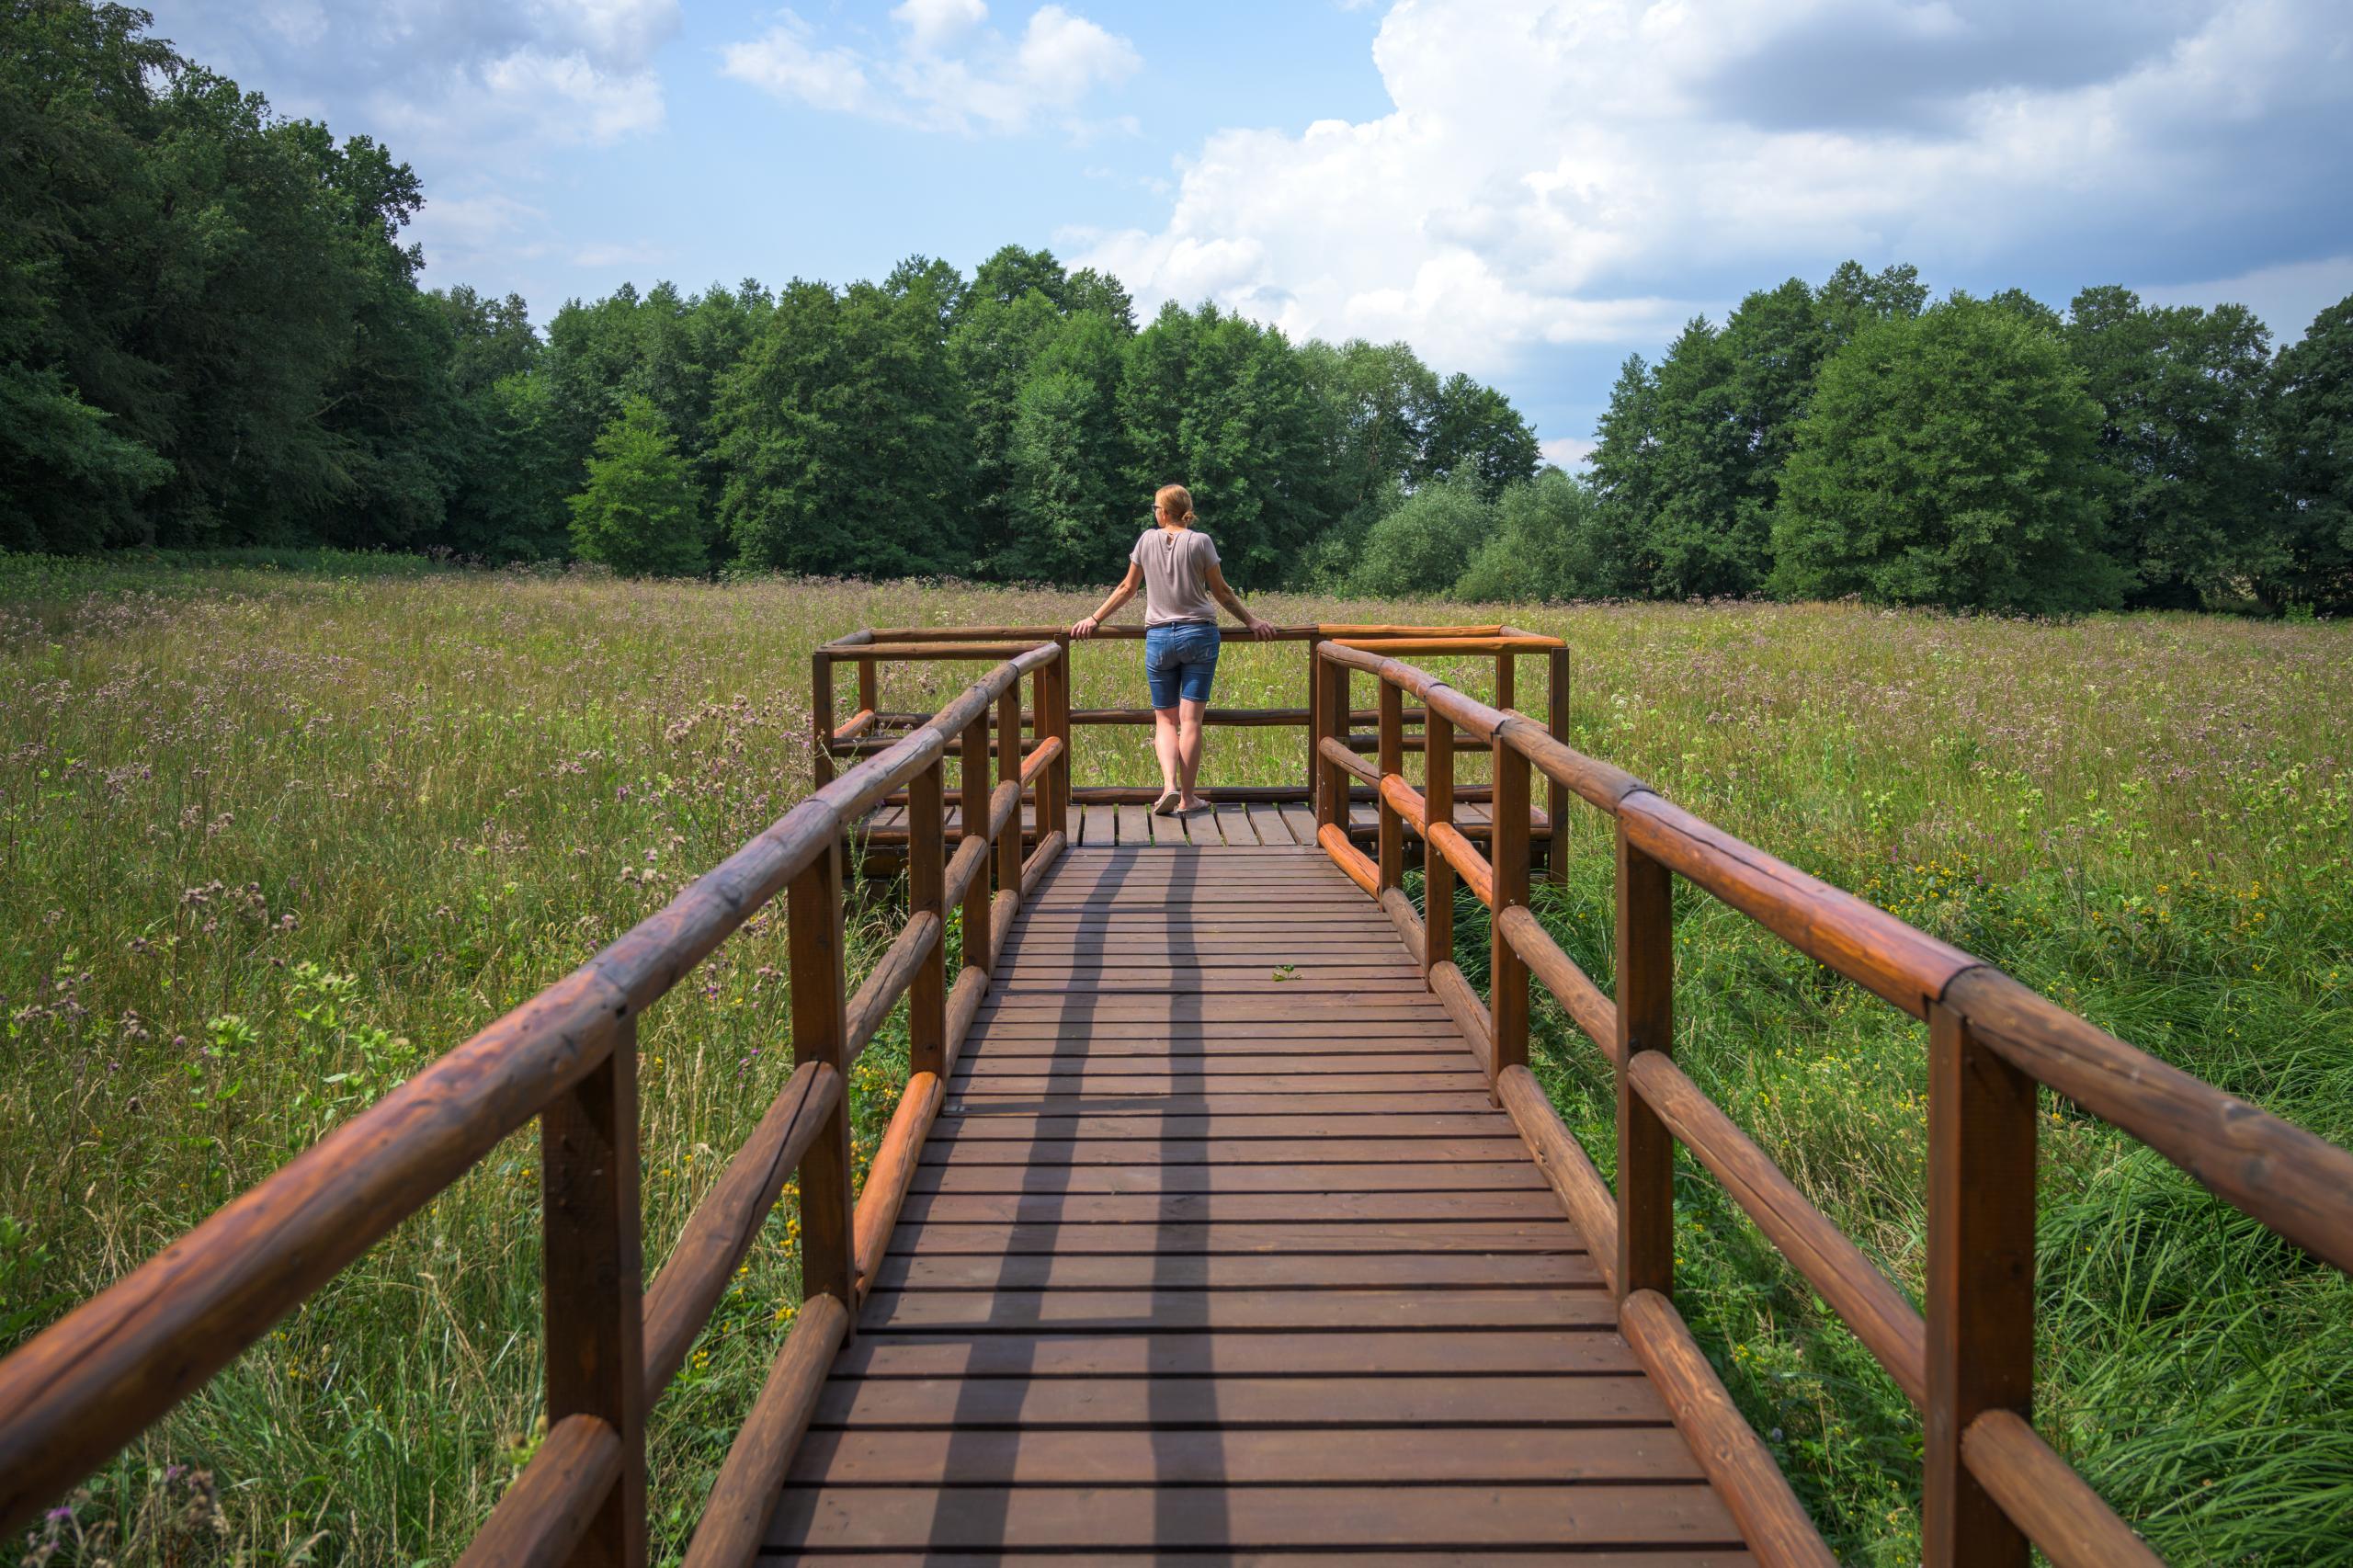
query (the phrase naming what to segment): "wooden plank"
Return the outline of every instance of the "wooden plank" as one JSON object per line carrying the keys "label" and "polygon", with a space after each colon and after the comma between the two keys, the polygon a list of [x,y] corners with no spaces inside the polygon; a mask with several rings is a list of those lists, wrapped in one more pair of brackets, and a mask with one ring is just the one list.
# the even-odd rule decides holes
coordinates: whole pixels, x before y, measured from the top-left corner
{"label": "wooden plank", "polygon": [[1703,1486],[1574,1484],[1515,1487],[1237,1487],[1220,1492],[1215,1506],[1172,1506],[1157,1488],[795,1489],[787,1493],[768,1537],[769,1549],[802,1546],[847,1550],[1011,1548],[1165,1550],[1238,1547],[1500,1547],[1591,1545],[1740,1545],[1732,1521]]}
{"label": "wooden plank", "polygon": [[1449,1017],[1444,1005],[1426,993],[1391,992],[1363,1002],[1344,994],[1274,990],[1261,994],[1213,996],[1196,994],[1058,996],[1032,992],[1001,997],[992,993],[976,1012],[976,1023],[1004,1018],[1069,1017],[1090,1024],[1111,1022],[1172,1023],[1196,1021],[1273,1022],[1317,1019],[1329,1028],[1366,1021],[1436,1021]]}
{"label": "wooden plank", "polygon": [[1172,1065],[1152,1073],[1103,1069],[1052,1072],[1023,1071],[1017,1059],[964,1065],[949,1085],[949,1093],[970,1104],[990,1096],[1129,1096],[1223,1095],[1265,1096],[1421,1093],[1473,1094],[1483,1089],[1480,1075],[1464,1063],[1459,1071],[1444,1070],[1449,1058],[1336,1055],[1325,1057],[1263,1058],[1265,1070],[1188,1070]]}
{"label": "wooden plank", "polygon": [[1074,846],[1082,849],[1104,846],[1111,844],[1115,831],[1113,813],[1108,809],[1078,803],[1074,808],[1078,828],[1077,835],[1074,840]]}
{"label": "wooden plank", "polygon": [[1371,1290],[1153,1291],[876,1291],[867,1300],[859,1332],[1127,1332],[1191,1329],[1409,1329],[1416,1331],[1528,1327],[1614,1327],[1615,1311],[1602,1291],[1554,1287],[1463,1291]]}
{"label": "wooden plank", "polygon": [[1599,1273],[1583,1254],[1350,1253],[1290,1256],[1149,1253],[1140,1254],[1025,1255],[1006,1256],[892,1256],[884,1258],[875,1277],[875,1288],[905,1290],[1226,1290],[1357,1289],[1462,1290],[1508,1286],[1600,1286]]}
{"label": "wooden plank", "polygon": [[1025,1017],[996,1018],[972,1036],[972,1051],[985,1040],[988,1051],[1011,1054],[1068,1054],[1067,1047],[1075,1042],[1096,1056],[1174,1056],[1320,1051],[1462,1051],[1462,1042],[1440,1017],[1349,1020],[1345,1039],[1326,1026],[1295,1020],[1225,1021],[1220,1020],[1100,1021]]}
{"label": "wooden plank", "polygon": [[1002,1379],[835,1379],[821,1394],[812,1426],[877,1425],[902,1427],[982,1426],[1059,1427],[1183,1426],[1251,1427],[1495,1424],[1594,1427],[1667,1421],[1666,1407],[1646,1380],[1638,1375],[1565,1377],[1521,1374],[1508,1377],[1204,1377]]}
{"label": "wooden plank", "polygon": [[1437,1253],[1584,1253],[1586,1244],[1574,1227],[1555,1220],[1324,1223],[1282,1222],[1180,1224],[1154,1220],[1127,1224],[961,1224],[949,1221],[901,1226],[892,1238],[892,1251],[913,1256],[968,1256],[997,1258],[1033,1255],[1109,1255],[1206,1256]]}
{"label": "wooden plank", "polygon": [[1091,999],[1160,996],[1176,998],[1236,997],[1264,994],[1286,997],[1326,996],[1380,998],[1427,994],[1424,983],[1409,965],[1344,966],[1336,972],[1279,972],[1281,966],[1254,966],[1245,968],[1107,971],[1099,966],[1080,970],[1040,969],[1026,976],[1010,976],[992,987],[992,994],[1008,1006],[1031,996],[1067,999],[1074,1003]]}
{"label": "wooden plank", "polygon": [[1307,1335],[1259,1332],[946,1335],[889,1335],[863,1339],[846,1350],[835,1366],[835,1376],[910,1379],[1325,1375],[1355,1376],[1632,1374],[1639,1369],[1631,1348],[1620,1335],[1583,1329],[1508,1329],[1436,1334],[1359,1332]]}
{"label": "wooden plank", "polygon": [[[1442,1165],[1329,1165],[1307,1169],[1280,1166],[1165,1166],[1150,1164],[1032,1170],[983,1166],[929,1166],[917,1169],[911,1191],[938,1194],[1034,1194],[1062,1197],[1124,1195],[1166,1199],[1176,1195],[1303,1194],[1359,1206],[1317,1215],[1256,1216],[1296,1221],[1438,1218],[1466,1224],[1481,1217],[1467,1210],[1449,1210],[1437,1215],[1381,1215],[1371,1211],[1376,1194],[1505,1191],[1520,1197],[1513,1214],[1556,1219],[1558,1210],[1528,1195],[1546,1192],[1542,1173],[1527,1162],[1495,1164]],[[1247,1220],[1253,1216],[1156,1204],[1137,1206],[1127,1218],[1169,1223]],[[903,1210],[902,1224],[919,1222]]]}
{"label": "wooden plank", "polygon": [[922,1184],[921,1173],[902,1210],[902,1223],[957,1222],[1021,1224],[1274,1222],[1322,1222],[1557,1219],[1557,1199],[1543,1187],[1501,1190],[1358,1190],[1329,1192],[1219,1187],[1211,1190],[1101,1191],[1012,1191],[934,1190]]}
{"label": "wooden plank", "polygon": [[[1280,1163],[1414,1163],[1450,1159],[1502,1162],[1527,1157],[1516,1132],[1509,1137],[1399,1140],[1392,1138],[1233,1138],[1162,1141],[1144,1146],[1160,1163],[1188,1165]],[[925,1164],[1025,1164],[1045,1165],[1130,1163],[1138,1152],[1133,1138],[1075,1142],[1064,1140],[961,1141],[944,1142],[938,1137],[926,1144],[921,1158]]]}
{"label": "wooden plank", "polygon": [[973,1090],[956,1093],[947,1114],[966,1119],[968,1134],[982,1126],[1010,1122],[1027,1128],[1042,1122],[1058,1126],[1074,1119],[1116,1121],[1132,1131],[1139,1120],[1149,1120],[1151,1132],[1174,1131],[1164,1124],[1168,1117],[1250,1119],[1245,1131],[1290,1133],[1298,1120],[1319,1125],[1327,1119],[1376,1115],[1446,1118],[1448,1127],[1423,1129],[1424,1136],[1441,1131],[1489,1131],[1495,1124],[1484,1093],[1456,1088],[1407,1088],[1386,1093],[1357,1087],[1329,1087],[1316,1094],[1259,1093],[1024,1094]]}
{"label": "wooden plank", "polygon": [[1115,820],[1115,841],[1121,846],[1148,846],[1151,843],[1150,816],[1147,807],[1119,805],[1095,809],[1110,811]]}
{"label": "wooden plank", "polygon": [[1391,1110],[1358,1113],[1300,1112],[1278,1100],[1274,1110],[1258,1114],[1172,1112],[1146,1108],[1125,1115],[1083,1114],[1043,1115],[1012,1110],[992,1112],[948,1108],[938,1122],[929,1144],[952,1149],[974,1142],[1016,1142],[1026,1143],[1110,1142],[1167,1144],[1195,1141],[1267,1142],[1389,1140],[1410,1144],[1517,1135],[1508,1119],[1493,1110],[1414,1113]]}
{"label": "wooden plank", "polygon": [[[1557,1550],[1518,1551],[1487,1548],[1471,1551],[1440,1550],[1401,1551],[1220,1551],[1205,1559],[1223,1568],[1557,1568],[1563,1560]],[[858,1568],[1070,1568],[1074,1557],[1066,1551],[962,1551],[858,1552],[852,1557],[794,1548],[790,1556],[796,1561],[854,1560]],[[1574,1568],[1749,1568],[1757,1561],[1746,1551],[1724,1548],[1696,1551],[1637,1549],[1629,1551],[1580,1550],[1574,1559]],[[1090,1568],[1163,1568],[1174,1559],[1161,1553],[1088,1551],[1084,1559]]]}
{"label": "wooden plank", "polygon": [[[1395,1429],[1082,1431],[1024,1429],[984,1431],[835,1429],[811,1434],[790,1478],[792,1483],[850,1485],[1214,1485],[1240,1476],[1256,1484],[1494,1483],[1692,1482],[1700,1479],[1682,1443],[1654,1427],[1542,1427],[1452,1430],[1443,1442],[1417,1441],[1415,1433]],[[1348,1342],[1426,1337],[1353,1335]]]}
{"label": "wooden plank", "polygon": [[1312,809],[1304,806],[1285,804],[1276,808],[1293,842],[1302,848],[1316,848],[1315,820]]}
{"label": "wooden plank", "polygon": [[1217,826],[1228,846],[1256,847],[1261,844],[1261,836],[1256,829],[1251,807],[1242,803],[1224,803],[1218,806],[1213,815]]}

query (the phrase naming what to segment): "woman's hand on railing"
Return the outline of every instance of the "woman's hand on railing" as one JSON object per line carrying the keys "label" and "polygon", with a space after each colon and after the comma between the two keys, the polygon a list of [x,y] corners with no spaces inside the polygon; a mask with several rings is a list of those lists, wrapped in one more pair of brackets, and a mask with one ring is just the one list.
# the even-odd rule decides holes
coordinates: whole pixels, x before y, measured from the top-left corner
{"label": "woman's hand on railing", "polygon": [[1253,614],[1245,619],[1248,629],[1255,640],[1263,642],[1276,638],[1279,630],[1275,624]]}
{"label": "woman's hand on railing", "polygon": [[1074,639],[1085,640],[1092,637],[1099,624],[1099,617],[1090,616],[1074,623],[1070,629],[1070,633]]}

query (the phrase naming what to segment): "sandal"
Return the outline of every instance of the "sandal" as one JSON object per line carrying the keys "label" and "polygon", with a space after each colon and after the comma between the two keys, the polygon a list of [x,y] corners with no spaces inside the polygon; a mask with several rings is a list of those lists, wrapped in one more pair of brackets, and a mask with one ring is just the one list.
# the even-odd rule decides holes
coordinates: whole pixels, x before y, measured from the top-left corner
{"label": "sandal", "polygon": [[1158,816],[1172,816],[1177,814],[1177,805],[1181,799],[1180,791],[1173,790],[1166,790],[1152,808],[1152,814]]}

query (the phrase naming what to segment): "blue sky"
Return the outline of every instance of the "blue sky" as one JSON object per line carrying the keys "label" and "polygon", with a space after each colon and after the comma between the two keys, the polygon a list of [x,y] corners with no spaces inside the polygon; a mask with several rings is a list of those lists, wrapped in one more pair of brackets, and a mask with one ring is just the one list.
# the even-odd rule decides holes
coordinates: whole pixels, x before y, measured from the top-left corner
{"label": "blue sky", "polygon": [[2058,305],[2086,283],[2122,282],[2166,302],[2245,301],[2287,338],[2353,286],[2353,13],[2342,0],[1440,0],[1168,5],[950,1],[776,6],[656,0],[151,0],[158,32],[290,112],[381,138],[418,169],[430,200],[416,227],[432,282],[523,293],[542,323],[564,301],[636,284],[874,276],[915,252],[970,266],[1006,242],[1116,270],[1143,302],[1212,298],[1303,335],[1407,338],[1440,370],[1466,369],[1505,387],[1563,460],[1581,454],[1625,354],[1654,354],[1682,322],[1791,275],[1817,280],[1841,259],[1914,262],[1937,290],[2022,286]]}

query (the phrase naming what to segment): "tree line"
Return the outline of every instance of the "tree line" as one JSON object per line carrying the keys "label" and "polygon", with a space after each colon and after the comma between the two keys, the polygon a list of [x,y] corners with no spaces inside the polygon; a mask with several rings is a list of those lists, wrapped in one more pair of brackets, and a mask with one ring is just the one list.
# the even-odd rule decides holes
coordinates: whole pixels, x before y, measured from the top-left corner
{"label": "tree line", "polygon": [[635,290],[566,304],[539,331],[520,299],[420,287],[421,254],[402,234],[424,199],[416,176],[376,142],[291,119],[152,37],[144,12],[82,0],[0,0],[0,549],[55,551],[300,543],[445,552],[489,561],[582,558],[636,574],[745,570],[1076,583],[1114,572],[1157,483],[1187,482],[1238,585],[1473,598],[1832,597],[2056,614],[2130,605],[2353,610],[2353,299],[2330,308],[2283,353],[2244,307],[2151,307],[2122,288],[2086,289],[2062,314],[2018,291],[1932,301],[1913,267],[1857,266],[1752,293],[1720,325],[1694,319],[1654,364],[1631,358],[1615,384],[1586,473],[1543,467],[1529,424],[1492,386],[1435,372],[1403,344],[1302,342],[1213,306],[1168,305],[1142,324],[1120,280],[1015,245],[972,271],[915,256],[880,280]]}
{"label": "tree line", "polygon": [[401,236],[423,199],[414,174],[374,142],[290,119],[150,36],[143,12],[77,0],[0,0],[0,127],[6,334],[0,347],[0,547],[48,551],[301,543],[445,551],[493,561],[579,556],[635,573],[702,573],[727,567],[1072,583],[1116,572],[1159,483],[1182,475],[1214,524],[1233,580],[1264,586],[1298,580],[1311,557],[1337,556],[1396,495],[1460,477],[1491,494],[1537,469],[1534,434],[1501,394],[1461,375],[1441,379],[1402,346],[1304,344],[1212,306],[1169,306],[1142,325],[1117,279],[1007,246],[972,274],[917,256],[876,281],[649,290],[567,303],[538,332],[521,299],[420,287],[421,255]]}

